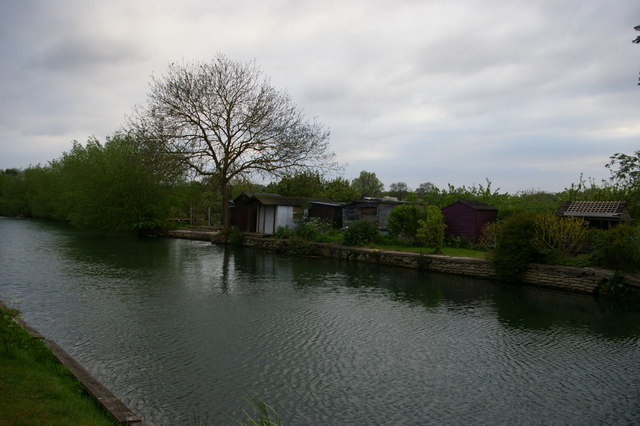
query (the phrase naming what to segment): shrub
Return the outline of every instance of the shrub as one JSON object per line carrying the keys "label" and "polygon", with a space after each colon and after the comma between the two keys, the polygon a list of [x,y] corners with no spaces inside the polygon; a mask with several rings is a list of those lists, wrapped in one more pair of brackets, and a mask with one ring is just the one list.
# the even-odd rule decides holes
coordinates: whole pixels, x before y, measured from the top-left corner
{"label": "shrub", "polygon": [[532,241],[536,227],[536,222],[535,215],[530,213],[519,213],[511,216],[502,222],[499,227],[496,237],[496,245],[489,257],[498,275],[503,279],[510,281],[515,281],[526,269],[529,263],[538,259],[539,255],[533,246]]}
{"label": "shrub", "polygon": [[294,232],[287,226],[279,226],[276,230],[273,235],[273,238],[278,239],[283,239],[288,238],[294,235]]}
{"label": "shrub", "polygon": [[423,206],[414,204],[405,204],[393,208],[389,214],[387,226],[390,234],[402,240],[408,244],[414,244],[416,241],[416,237],[419,226],[419,220],[427,220],[427,214],[425,209]]}
{"label": "shrub", "polygon": [[640,271],[640,229],[626,224],[621,224],[607,230],[602,230],[594,229],[590,231],[590,238],[593,248],[592,256],[591,254],[592,262],[597,266],[627,272]]}
{"label": "shrub", "polygon": [[351,246],[360,246],[377,242],[380,236],[377,226],[372,222],[365,220],[361,220],[352,222],[344,233],[344,244]]}
{"label": "shrub", "polygon": [[434,206],[428,206],[426,210],[426,218],[418,220],[419,227],[416,234],[416,239],[422,244],[429,247],[434,247],[436,253],[441,253],[441,249],[443,244],[446,225],[445,226],[444,217],[438,207]]}
{"label": "shrub", "polygon": [[560,217],[548,212],[546,213],[538,214],[535,219],[535,231],[532,240],[532,244],[537,251],[545,256],[548,263],[563,263],[563,259],[573,257],[584,251],[588,229],[588,224],[584,219],[576,217]]}
{"label": "shrub", "polygon": [[478,242],[479,247],[485,250],[489,250],[494,248],[496,244],[498,230],[500,225],[499,222],[490,222],[483,227],[481,231],[481,235]]}
{"label": "shrub", "polygon": [[243,245],[244,235],[240,229],[236,227],[230,227],[228,233],[227,238],[227,242],[232,245]]}
{"label": "shrub", "polygon": [[319,218],[315,217],[312,217],[301,223],[295,228],[294,233],[297,236],[305,240],[314,241],[318,239],[322,233],[328,232],[331,228],[330,224],[323,220]]}

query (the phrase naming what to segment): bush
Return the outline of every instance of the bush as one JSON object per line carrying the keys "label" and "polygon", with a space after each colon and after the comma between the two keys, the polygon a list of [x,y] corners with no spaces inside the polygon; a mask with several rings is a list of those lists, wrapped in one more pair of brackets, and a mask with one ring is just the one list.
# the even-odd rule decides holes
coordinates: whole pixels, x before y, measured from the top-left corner
{"label": "bush", "polygon": [[301,223],[294,229],[294,234],[299,237],[306,240],[313,241],[319,239],[320,235],[329,231],[332,227],[327,222],[319,218],[315,217],[312,217]]}
{"label": "bush", "polygon": [[526,269],[529,263],[533,262],[539,259],[539,255],[532,243],[532,239],[535,233],[536,227],[536,215],[529,213],[519,213],[511,216],[502,222],[499,227],[496,237],[496,245],[489,257],[498,275],[503,279],[510,281],[515,281]]}
{"label": "bush", "polygon": [[396,237],[408,244],[416,244],[416,237],[419,226],[419,220],[428,220],[426,211],[423,206],[414,204],[406,204],[395,207],[390,211],[387,225],[389,232],[392,236]]}
{"label": "bush", "polygon": [[588,224],[584,219],[576,217],[559,217],[551,213],[547,213],[537,214],[535,221],[536,226],[532,241],[533,246],[537,251],[545,256],[547,263],[564,263],[565,259],[574,257],[579,254],[584,252],[588,229]]}
{"label": "bush", "polygon": [[227,238],[227,240],[228,244],[235,245],[242,245],[244,240],[244,235],[242,231],[238,228],[236,227],[230,227],[228,231]]}
{"label": "bush", "polygon": [[440,210],[435,206],[428,206],[426,210],[426,218],[418,220],[419,227],[416,234],[416,239],[422,244],[426,246],[435,248],[435,253],[441,253],[441,249],[443,244],[446,225],[445,226],[444,217]]}
{"label": "bush", "polygon": [[478,242],[478,247],[484,250],[489,250],[494,248],[496,244],[497,236],[500,224],[499,222],[490,222],[485,225],[482,229],[480,238]]}
{"label": "bush", "polygon": [[343,244],[351,246],[360,246],[377,242],[380,238],[380,234],[376,225],[370,221],[364,220],[360,220],[352,222],[345,232]]}
{"label": "bush", "polygon": [[640,229],[626,224],[620,224],[608,230],[602,230],[594,229],[590,231],[590,240],[593,247],[593,251],[591,257],[593,264],[600,267],[628,272],[640,271]]}
{"label": "bush", "polygon": [[287,226],[278,226],[278,227],[273,235],[273,238],[278,239],[285,239],[290,237],[294,235],[294,232]]}

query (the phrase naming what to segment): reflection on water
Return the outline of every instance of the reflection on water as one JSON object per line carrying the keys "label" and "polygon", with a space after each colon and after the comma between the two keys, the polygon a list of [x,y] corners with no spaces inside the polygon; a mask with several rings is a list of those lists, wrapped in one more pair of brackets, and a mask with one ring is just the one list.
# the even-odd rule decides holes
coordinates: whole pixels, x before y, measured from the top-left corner
{"label": "reflection on water", "polygon": [[157,424],[189,424],[196,417],[207,418],[214,424],[233,424],[229,417],[240,417],[248,392],[257,392],[276,408],[289,424],[630,424],[640,418],[640,313],[639,308],[587,296],[461,277],[323,259],[293,258],[258,250],[222,247],[200,242],[97,235],[40,222],[0,218],[0,298],[19,307],[32,325],[62,345],[140,415]]}

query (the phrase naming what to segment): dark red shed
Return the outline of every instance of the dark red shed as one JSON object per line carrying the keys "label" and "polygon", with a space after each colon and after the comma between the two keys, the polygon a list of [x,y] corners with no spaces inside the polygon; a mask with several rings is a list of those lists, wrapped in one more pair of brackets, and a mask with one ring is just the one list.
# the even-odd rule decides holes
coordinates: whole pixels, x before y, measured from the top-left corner
{"label": "dark red shed", "polygon": [[482,228],[487,224],[496,220],[498,211],[497,209],[479,201],[457,201],[441,209],[447,226],[446,231],[447,235],[466,238],[469,242],[477,242],[481,235]]}

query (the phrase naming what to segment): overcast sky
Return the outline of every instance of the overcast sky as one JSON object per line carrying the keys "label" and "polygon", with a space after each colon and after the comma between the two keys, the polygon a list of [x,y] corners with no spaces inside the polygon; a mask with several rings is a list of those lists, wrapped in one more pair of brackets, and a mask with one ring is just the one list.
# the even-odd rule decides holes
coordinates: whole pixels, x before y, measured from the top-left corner
{"label": "overcast sky", "polygon": [[639,34],[632,29],[640,23],[640,0],[313,0],[190,0],[186,1],[142,0],[77,1],[1,0],[0,13],[0,169],[45,164],[70,149],[73,140],[84,142],[93,135],[102,140],[120,128],[135,104],[144,104],[151,75],[162,75],[171,61],[210,61],[218,52],[237,60],[254,60],[277,88],[287,91],[309,117],[315,117],[331,131],[331,143],[339,161],[346,165],[343,177],[352,180],[363,170],[375,172],[386,186],[402,180],[412,189],[427,181],[439,187],[492,183],[492,187],[511,192],[533,189],[560,191],[583,176],[600,180],[610,177],[605,165],[615,152],[632,153],[640,148],[640,46],[630,42]]}

